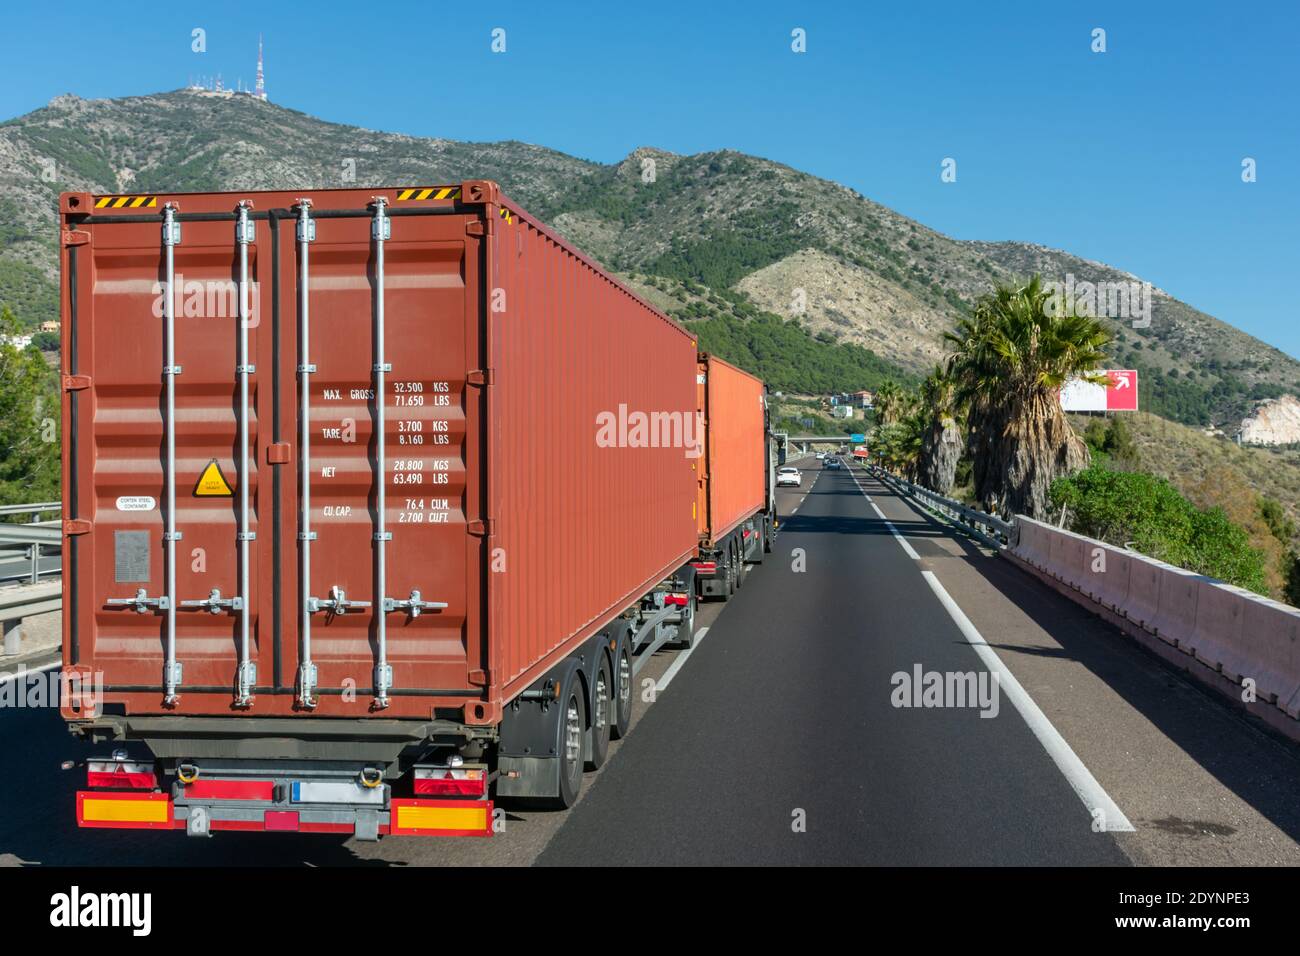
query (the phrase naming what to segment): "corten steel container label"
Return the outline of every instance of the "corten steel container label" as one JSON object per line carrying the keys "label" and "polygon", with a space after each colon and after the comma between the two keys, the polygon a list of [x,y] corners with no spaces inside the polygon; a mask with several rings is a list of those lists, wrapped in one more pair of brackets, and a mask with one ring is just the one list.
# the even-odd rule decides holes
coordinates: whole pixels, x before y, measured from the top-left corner
{"label": "corten steel container label", "polygon": [[705,417],[707,434],[707,451],[698,485],[700,537],[706,542],[715,543],[731,531],[742,521],[763,509],[766,501],[766,475],[768,464],[763,381],[713,356],[702,356],[698,368],[697,399]]}
{"label": "corten steel container label", "polygon": [[[694,412],[695,343],[689,334],[638,300],[484,184],[456,199],[403,202],[397,189],[162,195],[150,210],[93,209],[95,198],[71,193],[63,197],[64,469],[68,595],[65,605],[65,664],[103,673],[107,702],[140,713],[288,715],[301,712],[294,686],[301,655],[299,365],[310,364],[311,595],[325,599],[340,591],[360,606],[312,615],[312,657],[318,669],[316,713],[323,716],[460,717],[479,724],[499,719],[501,706],[693,553],[695,472],[682,447],[601,447],[596,441],[598,417],[617,408]],[[176,602],[239,596],[247,603],[257,682],[251,706],[233,711],[239,640],[239,612],[178,606],[175,654],[184,671],[177,705],[162,706],[165,614],[151,606],[144,614],[108,600],[165,594],[165,409],[162,208],[175,201],[183,235],[174,249],[176,398]],[[255,233],[248,252],[252,304],[248,331],[250,464],[240,465],[236,203],[252,200]],[[388,198],[392,237],[384,243],[385,388],[376,400],[376,257],[370,202],[377,193]],[[386,613],[388,659],[394,671],[389,708],[376,711],[372,687],[382,598],[406,599],[415,590],[444,609]],[[300,351],[301,267],[293,207],[300,195],[311,197],[317,237],[309,246],[310,356]],[[249,594],[239,595],[238,495],[244,483],[250,499]],[[376,592],[377,482],[386,485],[386,593]],[[123,547],[121,532],[143,532],[147,554]],[[155,502],[153,509],[118,509],[122,498]],[[385,468],[378,475],[376,437],[385,433]]]}

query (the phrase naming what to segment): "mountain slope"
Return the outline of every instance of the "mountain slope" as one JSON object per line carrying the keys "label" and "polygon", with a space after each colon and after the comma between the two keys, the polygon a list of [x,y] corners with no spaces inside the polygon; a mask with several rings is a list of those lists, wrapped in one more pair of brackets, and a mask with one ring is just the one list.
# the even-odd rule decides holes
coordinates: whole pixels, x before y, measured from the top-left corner
{"label": "mountain slope", "polygon": [[[1134,278],[1116,269],[1046,248],[1021,243],[966,242],[950,239],[841,186],[767,160],[727,151],[685,157],[643,147],[611,166],[516,142],[478,144],[403,136],[330,123],[248,97],[183,91],[95,102],[62,95],[42,109],[0,125],[0,294],[28,325],[51,316],[56,299],[54,230],[57,193],[68,188],[100,192],[430,184],[473,178],[497,178],[513,197],[603,263],[644,286],[651,277],[659,285],[658,302],[686,319],[750,319],[762,311],[799,324],[824,341],[863,344],[910,373],[922,372],[942,355],[942,335],[994,281],[1040,271],[1048,278],[1120,282]],[[1256,400],[1300,389],[1300,362],[1156,289],[1150,329],[1135,329],[1116,321],[1115,363],[1143,368],[1146,408],[1188,423],[1233,425]]]}

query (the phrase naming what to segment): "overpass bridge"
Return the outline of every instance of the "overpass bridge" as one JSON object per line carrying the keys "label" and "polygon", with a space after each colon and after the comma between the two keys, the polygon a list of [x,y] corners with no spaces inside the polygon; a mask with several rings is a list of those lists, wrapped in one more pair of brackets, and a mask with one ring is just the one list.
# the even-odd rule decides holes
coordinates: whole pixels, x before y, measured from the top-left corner
{"label": "overpass bridge", "polygon": [[837,435],[789,435],[785,433],[776,433],[787,454],[792,446],[800,454],[807,454],[813,445],[826,445],[839,447],[851,444],[849,433]]}

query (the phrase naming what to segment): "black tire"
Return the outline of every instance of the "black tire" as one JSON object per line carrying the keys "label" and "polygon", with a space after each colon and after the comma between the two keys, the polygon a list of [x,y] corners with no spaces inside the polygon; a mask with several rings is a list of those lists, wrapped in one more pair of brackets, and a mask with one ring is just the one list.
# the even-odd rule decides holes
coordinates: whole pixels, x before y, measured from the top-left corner
{"label": "black tire", "polygon": [[627,735],[631,723],[635,698],[630,650],[625,642],[621,642],[617,648],[615,660],[615,674],[613,680],[614,719],[611,725],[611,738],[622,739]]}
{"label": "black tire", "polygon": [[734,561],[734,549],[729,541],[724,548],[723,572],[724,578],[724,584],[722,600],[727,602],[733,596],[736,590],[736,583]]}
{"label": "black tire", "polygon": [[775,531],[774,527],[775,521],[773,516],[764,518],[764,531],[763,550],[770,554],[774,549],[774,537]]}
{"label": "black tire", "polygon": [[611,721],[614,709],[613,698],[613,686],[610,673],[608,657],[601,651],[591,690],[590,726],[588,730],[585,767],[589,770],[597,770],[607,761],[611,737]]}
{"label": "black tire", "polygon": [[750,561],[756,565],[762,564],[764,559],[766,531],[765,532],[766,519],[761,517],[756,520],[754,529],[752,535],[760,538],[753,550],[753,556]]}
{"label": "black tire", "polygon": [[576,674],[571,679],[561,698],[563,710],[560,715],[559,755],[560,768],[559,792],[552,802],[557,809],[568,809],[575,804],[581,791],[585,763],[584,744],[586,717],[585,697]]}
{"label": "black tire", "polygon": [[743,536],[737,535],[733,540],[735,585],[733,590],[739,590],[743,585],[745,574],[745,562]]}

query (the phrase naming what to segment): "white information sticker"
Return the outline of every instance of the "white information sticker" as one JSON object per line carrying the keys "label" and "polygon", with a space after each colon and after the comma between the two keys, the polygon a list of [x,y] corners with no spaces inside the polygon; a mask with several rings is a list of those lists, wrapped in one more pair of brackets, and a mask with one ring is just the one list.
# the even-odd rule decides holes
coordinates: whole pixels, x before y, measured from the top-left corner
{"label": "white information sticker", "polygon": [[150,496],[122,496],[117,499],[116,504],[117,510],[123,512],[136,512],[151,511],[156,508],[156,500]]}

